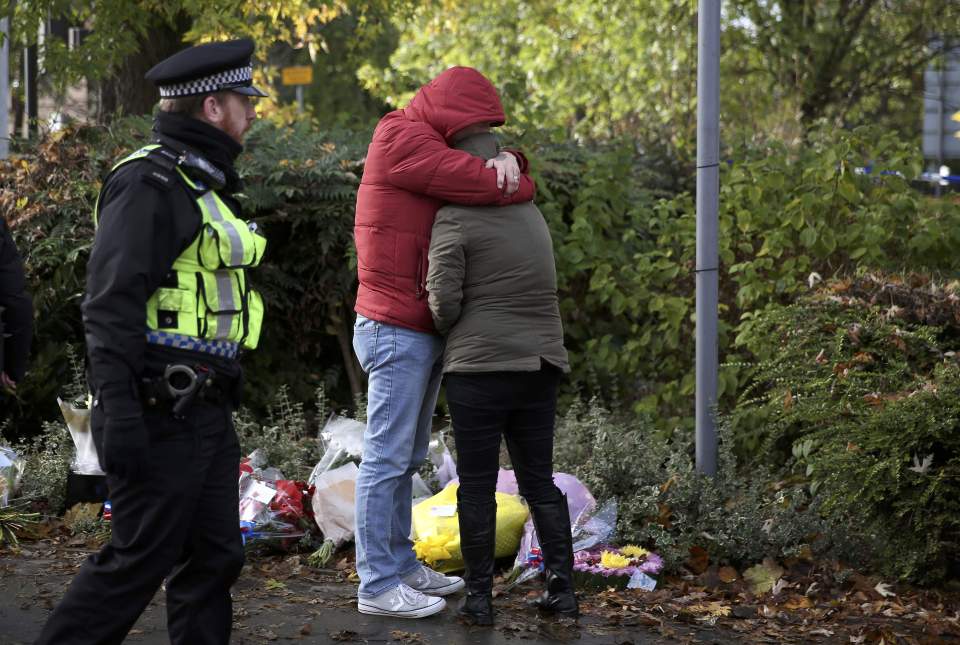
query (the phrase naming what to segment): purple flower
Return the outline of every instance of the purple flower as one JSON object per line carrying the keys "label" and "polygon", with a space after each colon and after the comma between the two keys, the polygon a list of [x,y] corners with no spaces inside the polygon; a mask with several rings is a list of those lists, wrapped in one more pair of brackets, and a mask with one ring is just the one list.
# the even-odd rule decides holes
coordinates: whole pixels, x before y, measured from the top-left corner
{"label": "purple flower", "polygon": [[663,560],[658,554],[651,552],[647,554],[645,561],[638,567],[641,572],[651,574],[649,573],[655,574],[660,572],[663,567]]}

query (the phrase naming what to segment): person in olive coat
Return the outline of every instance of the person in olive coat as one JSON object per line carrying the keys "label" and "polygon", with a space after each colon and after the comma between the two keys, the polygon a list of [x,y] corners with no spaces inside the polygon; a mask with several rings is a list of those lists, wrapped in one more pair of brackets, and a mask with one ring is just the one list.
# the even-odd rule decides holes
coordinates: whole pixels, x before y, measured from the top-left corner
{"label": "person in olive coat", "polygon": [[[477,624],[492,624],[491,590],[493,573],[496,509],[495,496],[501,436],[505,438],[520,490],[529,505],[543,552],[547,581],[546,592],[535,602],[541,610],[575,617],[579,610],[572,583],[573,553],[567,500],[553,482],[552,452],[558,384],[563,373],[569,370],[558,303],[555,267],[551,237],[543,217],[532,201],[500,207],[445,206],[438,213],[432,230],[427,278],[428,301],[436,328],[446,336],[443,369],[458,458],[458,506],[462,552],[466,566],[466,598],[459,613]],[[466,130],[472,135],[456,142],[454,146],[486,159],[496,154],[496,139],[480,124]]]}

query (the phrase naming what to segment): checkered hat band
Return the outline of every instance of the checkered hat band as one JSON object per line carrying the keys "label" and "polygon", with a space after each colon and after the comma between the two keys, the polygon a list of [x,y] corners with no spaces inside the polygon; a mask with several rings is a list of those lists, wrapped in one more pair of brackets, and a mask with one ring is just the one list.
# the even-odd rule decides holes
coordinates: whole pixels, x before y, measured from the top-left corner
{"label": "checkered hat band", "polygon": [[203,94],[215,92],[223,89],[248,85],[252,82],[252,65],[224,71],[208,76],[177,84],[159,86],[160,98],[170,98]]}

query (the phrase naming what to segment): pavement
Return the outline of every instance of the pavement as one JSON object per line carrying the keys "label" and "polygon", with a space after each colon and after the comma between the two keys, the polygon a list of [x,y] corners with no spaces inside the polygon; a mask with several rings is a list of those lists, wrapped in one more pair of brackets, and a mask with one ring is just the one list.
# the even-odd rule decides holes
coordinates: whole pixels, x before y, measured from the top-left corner
{"label": "pavement", "polygon": [[[467,626],[456,619],[455,611],[460,599],[458,594],[448,598],[448,607],[437,616],[414,620],[362,615],[356,611],[356,585],[350,581],[349,570],[315,569],[303,565],[299,555],[285,558],[251,559],[234,588],[234,626],[232,643],[238,645],[292,642],[311,643],[384,643],[414,645],[457,643],[495,645],[510,643],[564,643],[576,641],[585,645],[638,645],[650,643],[709,643],[728,644],[744,642],[741,635],[727,630],[680,624],[654,618],[647,612],[631,612],[625,607],[611,607],[586,595],[581,602],[585,613],[578,622],[541,617],[526,606],[526,597],[536,595],[536,583],[516,588],[495,599],[496,625],[492,628]],[[65,590],[83,559],[93,550],[86,548],[45,548],[27,544],[19,554],[0,552],[0,645],[30,644],[38,635],[47,616]],[[157,645],[168,643],[163,592],[159,591],[124,642]]]}

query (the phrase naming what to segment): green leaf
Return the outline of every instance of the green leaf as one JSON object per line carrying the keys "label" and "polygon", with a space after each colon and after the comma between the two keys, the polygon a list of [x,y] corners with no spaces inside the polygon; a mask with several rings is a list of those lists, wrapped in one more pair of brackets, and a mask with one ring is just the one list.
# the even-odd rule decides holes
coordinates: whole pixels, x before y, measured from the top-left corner
{"label": "green leaf", "polygon": [[860,201],[861,195],[858,189],[854,185],[851,179],[845,178],[838,183],[838,191],[843,198],[852,205],[856,205]]}

